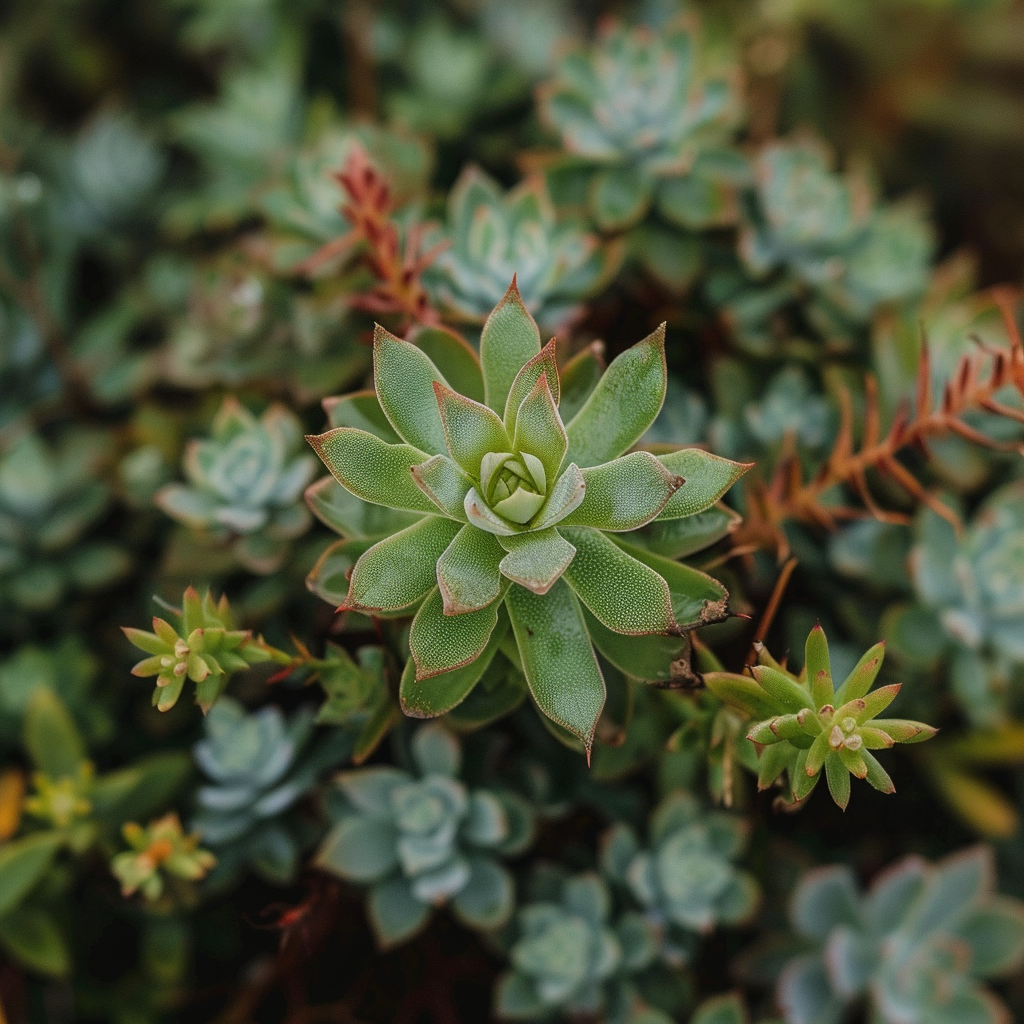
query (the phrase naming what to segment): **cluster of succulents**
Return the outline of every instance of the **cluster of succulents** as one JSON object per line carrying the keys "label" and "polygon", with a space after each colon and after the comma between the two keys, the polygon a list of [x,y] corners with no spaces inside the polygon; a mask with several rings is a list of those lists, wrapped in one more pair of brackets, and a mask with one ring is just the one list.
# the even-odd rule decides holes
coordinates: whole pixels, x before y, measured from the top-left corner
{"label": "cluster of succulents", "polygon": [[199,846],[199,835],[186,835],[176,814],[169,814],[145,827],[132,821],[124,826],[123,833],[129,849],[118,854],[112,860],[111,869],[121,884],[123,896],[131,896],[139,891],[147,901],[157,901],[163,894],[167,879],[172,878],[192,882],[202,879],[216,863],[215,855]]}

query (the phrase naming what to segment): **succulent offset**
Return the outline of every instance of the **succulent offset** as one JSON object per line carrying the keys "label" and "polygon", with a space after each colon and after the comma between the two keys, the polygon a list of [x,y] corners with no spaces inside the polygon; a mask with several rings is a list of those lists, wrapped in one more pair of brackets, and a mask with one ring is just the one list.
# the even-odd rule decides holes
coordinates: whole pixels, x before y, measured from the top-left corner
{"label": "succulent offset", "polygon": [[[363,405],[362,427],[342,426],[309,439],[334,476],[353,496],[418,515],[417,520],[358,555],[342,608],[378,615],[413,615],[409,658],[402,681],[402,704],[423,716],[442,714],[461,702],[484,673],[500,647],[507,654],[514,636],[516,658],[540,710],[590,748],[606,689],[594,648],[624,671],[644,678],[671,680],[686,652],[686,630],[725,616],[726,591],[708,576],[625,541],[621,536],[655,520],[675,520],[706,510],[746,468],[692,448],[659,456],[631,449],[656,418],[666,393],[662,328],[617,357],[599,381],[589,380],[579,394],[562,393],[553,340],[542,349],[539,332],[513,285],[483,327],[480,362],[467,347],[448,349],[460,357],[449,364],[474,394],[458,394],[424,351],[378,328],[374,343],[375,404],[368,395],[352,396],[347,409],[353,414]],[[565,426],[559,413],[559,399],[579,409]]]}
{"label": "succulent offset", "polygon": [[760,748],[758,786],[763,790],[775,784],[785,772],[788,776],[786,799],[798,802],[806,799],[824,774],[833,800],[845,810],[850,796],[850,775],[864,780],[884,794],[896,791],[888,774],[871,751],[891,748],[896,743],[918,743],[933,737],[937,730],[921,722],[879,717],[899,693],[900,684],[891,684],[872,690],[885,654],[884,643],[877,644],[864,654],[839,688],[833,681],[828,645],[820,624],[809,633],[805,649],[805,667],[799,678],[773,659],[762,645],[759,649],[759,663],[750,669],[752,678],[717,672],[704,676],[709,687],[716,696],[740,710],[754,720],[747,738]]}
{"label": "succulent offset", "polygon": [[533,837],[533,819],[529,804],[511,793],[468,788],[458,777],[462,757],[456,739],[438,724],[420,726],[411,745],[416,774],[391,766],[373,766],[339,774],[333,810],[336,823],[321,847],[316,861],[321,867],[350,881],[369,884],[368,911],[379,942],[385,947],[407,939],[425,926],[433,907],[449,904],[464,924],[491,931],[506,923],[514,907],[514,884],[498,857],[522,853]]}
{"label": "succulent offset", "polygon": [[241,563],[255,572],[268,573],[279,567],[287,555],[290,541],[307,530],[311,518],[300,497],[315,472],[315,460],[299,451],[302,436],[299,421],[281,405],[272,405],[258,419],[234,399],[225,399],[213,422],[211,438],[191,441],[183,462],[189,485],[170,484],[161,489],[155,500],[165,512],[188,526],[208,532],[216,541],[229,542]]}
{"label": "succulent offset", "polygon": [[216,863],[214,856],[199,846],[199,835],[185,835],[177,815],[169,814],[145,827],[133,822],[124,825],[123,833],[130,849],[115,855],[111,863],[111,869],[121,884],[123,895],[130,896],[139,891],[147,901],[156,901],[163,895],[169,878],[191,882],[200,881]]}
{"label": "succulent offset", "polygon": [[789,1024],[840,1024],[854,1000],[867,999],[878,1024],[993,1024],[1010,1019],[1007,1010],[982,981],[1007,975],[1024,961],[1024,904],[995,893],[993,859],[989,850],[977,848],[953,855],[933,866],[915,855],[901,860],[878,877],[865,895],[860,892],[853,872],[845,867],[825,867],[807,874],[794,893],[790,914],[793,928],[814,950],[790,963],[779,982],[778,996]]}

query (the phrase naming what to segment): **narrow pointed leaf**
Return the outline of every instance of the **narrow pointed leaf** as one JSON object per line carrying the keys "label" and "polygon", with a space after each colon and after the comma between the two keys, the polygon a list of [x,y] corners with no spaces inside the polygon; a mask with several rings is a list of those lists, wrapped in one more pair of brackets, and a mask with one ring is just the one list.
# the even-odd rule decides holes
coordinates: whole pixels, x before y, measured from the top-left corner
{"label": "narrow pointed leaf", "polygon": [[438,327],[421,327],[410,335],[408,340],[424,351],[453,389],[471,399],[483,402],[485,397],[481,364],[476,352],[462,337],[447,329]]}
{"label": "narrow pointed leaf", "polygon": [[624,453],[644,434],[654,421],[663,404],[667,381],[664,348],[664,324],[652,334],[618,356],[612,363],[583,406],[567,427],[569,443],[569,459],[582,468],[602,464]]}
{"label": "narrow pointed leaf", "polygon": [[537,594],[546,594],[566,570],[575,556],[575,548],[552,528],[547,530],[526,532],[512,537],[500,537],[499,542],[508,553],[500,562],[500,571],[504,576]]}
{"label": "narrow pointed leaf", "polygon": [[394,509],[365,501],[355,496],[332,476],[326,476],[306,489],[304,496],[307,505],[320,522],[342,536],[355,539],[379,539],[405,528],[421,518],[419,513]]}
{"label": "narrow pointed leaf", "polygon": [[615,632],[632,635],[679,632],[673,613],[669,588],[665,580],[652,569],[625,552],[597,530],[576,527],[565,529],[563,535],[576,549],[576,555],[566,570],[566,580],[583,603],[604,625]]}
{"label": "narrow pointed leaf", "polygon": [[879,688],[863,696],[864,707],[854,715],[859,723],[865,723],[876,717],[889,706],[901,689],[901,684],[892,684]]}
{"label": "narrow pointed leaf", "polygon": [[556,358],[556,339],[553,338],[540,352],[526,363],[518,373],[509,392],[504,411],[504,422],[509,436],[514,436],[519,408],[526,397],[533,391],[542,375],[546,377],[554,404],[558,407],[560,394],[560,383]]}
{"label": "narrow pointed leaf", "polygon": [[352,427],[370,432],[390,444],[401,443],[402,439],[393,428],[381,408],[374,390],[356,392],[343,396],[324,399],[323,406],[331,427]]}
{"label": "narrow pointed leaf", "polygon": [[525,452],[536,456],[544,467],[547,481],[553,482],[556,478],[567,448],[566,434],[557,410],[555,400],[549,388],[547,375],[542,373],[531,392],[522,401],[515,423],[514,449],[518,452]]}
{"label": "narrow pointed leaf", "polygon": [[485,454],[493,452],[506,452],[511,450],[511,443],[501,421],[495,413],[486,406],[459,395],[444,385],[436,384],[434,389],[449,453],[465,472],[475,478],[479,476],[481,462]]}
{"label": "narrow pointed leaf", "polygon": [[872,722],[873,727],[885,732],[896,742],[903,743],[913,743],[922,742],[933,737],[937,733],[937,729],[924,723],[908,720],[875,718]]}
{"label": "narrow pointed leaf", "polygon": [[402,439],[429,454],[441,454],[446,451],[445,436],[433,388],[435,382],[447,386],[443,377],[427,355],[415,346],[399,339],[377,325],[374,336],[374,376],[377,398],[387,418]]}
{"label": "narrow pointed leaf", "polygon": [[785,709],[794,713],[806,708],[811,708],[811,700],[809,694],[796,682],[782,672],[766,666],[754,666],[751,670],[755,678],[765,691]]}
{"label": "narrow pointed leaf", "polygon": [[651,682],[675,682],[684,679],[692,683],[694,676],[689,667],[690,643],[686,636],[668,636],[658,635],[632,636],[615,632],[607,628],[584,606],[584,615],[594,646],[612,665],[631,677]]}
{"label": "narrow pointed leaf", "polygon": [[849,802],[851,785],[849,772],[837,754],[829,752],[825,760],[825,772],[829,790],[834,802],[845,812]]}
{"label": "narrow pointed leaf", "polygon": [[359,610],[376,611],[395,611],[412,607],[436,587],[436,562],[460,529],[458,523],[437,516],[427,516],[418,523],[374,545],[360,557],[353,568],[345,606]]}
{"label": "narrow pointed leaf", "polygon": [[603,356],[604,344],[595,341],[567,362],[562,369],[560,377],[560,395],[559,410],[564,422],[568,422],[576,415],[598,383],[606,368]]}
{"label": "narrow pointed leaf", "polygon": [[557,524],[572,512],[585,499],[586,483],[579,468],[574,464],[570,464],[551,488],[548,498],[537,514],[532,525],[535,530],[540,530]]}
{"label": "narrow pointed leaf", "polygon": [[722,496],[753,464],[737,463],[695,448],[689,448],[658,457],[660,462],[673,474],[684,478],[686,482],[671,498],[658,516],[659,520],[677,519],[702,512],[714,505]]}
{"label": "narrow pointed leaf", "polygon": [[865,779],[869,770],[865,759],[865,755],[870,753],[861,749],[857,750],[841,747],[837,752],[840,759],[850,773],[859,779]]}
{"label": "narrow pointed leaf", "polygon": [[869,692],[876,679],[884,658],[885,646],[884,641],[869,649],[860,659],[836,694],[836,705],[838,706],[852,700],[860,698]]}
{"label": "narrow pointed leaf", "polygon": [[682,478],[670,474],[655,457],[647,452],[634,452],[601,465],[586,468],[581,471],[586,485],[586,493],[580,505],[563,520],[565,525],[589,526],[608,531],[632,531],[652,521],[682,484]]}
{"label": "narrow pointed leaf", "polygon": [[354,428],[342,427],[307,439],[334,477],[350,492],[365,501],[398,509],[428,513],[435,511],[434,505],[413,480],[411,469],[426,460],[427,456],[417,448],[406,444],[387,444],[371,433]]}
{"label": "narrow pointed leaf", "polygon": [[815,706],[819,708],[827,704],[832,704],[835,696],[831,673],[831,667],[827,640],[823,628],[818,624],[809,632],[805,645],[805,665],[806,677],[811,688]]}
{"label": "narrow pointed leaf", "polygon": [[539,331],[533,318],[524,306],[514,279],[502,300],[487,318],[482,331],[480,347],[484,380],[485,404],[500,415],[504,414],[509,393],[517,375],[526,363],[542,350]]}
{"label": "narrow pointed leaf", "polygon": [[471,481],[447,455],[436,455],[419,465],[411,468],[411,475],[415,485],[422,491],[432,504],[432,510],[437,509],[452,518],[462,521],[466,521],[465,500],[471,486]]}
{"label": "narrow pointed leaf", "polygon": [[707,687],[718,699],[756,720],[763,720],[777,714],[779,709],[777,705],[767,693],[753,680],[747,677],[725,672],[704,673],[704,680]]}
{"label": "narrow pointed leaf", "polygon": [[499,597],[501,587],[499,564],[506,553],[494,536],[471,525],[462,528],[437,562],[437,579],[446,615],[455,615],[485,607]]}
{"label": "narrow pointed leaf", "polygon": [[533,697],[542,713],[580,739],[589,753],[598,720],[605,701],[605,686],[581,611],[571,590],[564,581],[558,581],[547,595],[540,596],[514,584],[505,598],[524,672]]}
{"label": "narrow pointed leaf", "polygon": [[828,741],[828,730],[823,730],[816,738],[808,751],[805,766],[806,774],[813,776],[819,773],[831,748]]}
{"label": "narrow pointed leaf", "polygon": [[421,605],[413,621],[409,638],[410,650],[416,665],[416,679],[420,681],[467,665],[482,654],[498,621],[498,605],[495,601],[487,607],[458,615],[445,615],[439,589],[435,588]]}

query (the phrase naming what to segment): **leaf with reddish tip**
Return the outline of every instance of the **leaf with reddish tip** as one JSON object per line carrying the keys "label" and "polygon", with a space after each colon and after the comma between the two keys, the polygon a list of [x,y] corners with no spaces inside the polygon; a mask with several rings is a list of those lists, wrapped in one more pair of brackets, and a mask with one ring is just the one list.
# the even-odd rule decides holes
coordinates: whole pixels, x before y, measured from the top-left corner
{"label": "leaf with reddish tip", "polygon": [[665,326],[661,325],[656,331],[621,354],[614,360],[580,410],[568,425],[569,459],[581,467],[595,466],[613,459],[627,451],[647,430],[655,420],[664,402],[667,378],[664,349]]}
{"label": "leaf with reddish tip", "polygon": [[368,502],[409,511],[431,513],[435,511],[434,505],[413,480],[410,469],[426,460],[426,454],[411,445],[386,443],[373,434],[356,428],[340,427],[321,435],[311,435],[306,438],[334,477],[351,493]]}
{"label": "leaf with reddish tip", "polygon": [[760,665],[752,667],[751,671],[757,681],[768,694],[785,710],[794,713],[806,708],[811,708],[812,704],[809,694],[794,680],[784,673],[769,667]]}
{"label": "leaf with reddish tip", "polygon": [[419,465],[411,468],[411,475],[415,484],[438,509],[451,518],[466,521],[465,500],[471,486],[471,481],[447,455],[436,455]]}
{"label": "leaf with reddish tip", "polygon": [[512,537],[498,537],[499,543],[508,553],[500,562],[500,571],[504,576],[537,594],[545,594],[561,576],[572,561],[576,549],[554,529],[547,530],[526,532]]}
{"label": "leaf with reddish tip", "polygon": [[888,707],[898,694],[901,688],[901,684],[890,684],[868,693],[862,699],[865,706],[854,715],[858,723],[865,723],[873,719]]}
{"label": "leaf with reddish tip", "polygon": [[851,786],[849,772],[838,755],[831,751],[825,758],[825,772],[829,790],[834,802],[845,812],[849,802]]}
{"label": "leaf with reddish tip", "polygon": [[544,529],[557,524],[572,512],[585,498],[586,484],[581,472],[576,465],[571,463],[551,488],[548,498],[533,520],[533,528],[537,530]]}
{"label": "leaf with reddish tip", "polygon": [[523,668],[532,695],[542,713],[583,741],[589,756],[597,723],[605,701],[605,684],[577,600],[566,583],[560,579],[544,597],[522,587],[512,586],[505,598]]}
{"label": "leaf with reddish tip", "polygon": [[860,659],[836,694],[835,699],[836,707],[849,701],[864,697],[870,690],[876,679],[884,658],[885,646],[884,641],[869,649]]}
{"label": "leaf with reddish tip", "polygon": [[481,337],[480,350],[484,381],[485,404],[500,415],[504,414],[509,393],[516,377],[525,364],[541,351],[540,335],[536,323],[523,303],[514,277],[512,282],[498,306],[489,315],[484,325]]}
{"label": "leaf with reddish tip", "polygon": [[509,392],[504,411],[504,423],[510,436],[515,435],[517,415],[522,402],[533,391],[542,375],[546,377],[553,399],[554,404],[558,407],[560,394],[560,383],[556,357],[556,339],[553,338],[540,352],[526,363],[516,376]]}
{"label": "leaf with reddish tip", "polygon": [[897,743],[914,743],[923,742],[935,736],[939,730],[927,724],[910,720],[886,719],[874,718],[871,726],[886,733]]}
{"label": "leaf with reddish tip", "polygon": [[566,571],[565,578],[578,597],[596,618],[614,632],[631,635],[678,633],[679,629],[673,614],[669,586],[659,574],[624,551],[601,533],[591,528],[565,528],[563,537],[576,548],[576,554]]}
{"label": "leaf with reddish tip", "polygon": [[819,708],[827,704],[833,704],[835,697],[827,639],[821,625],[817,624],[809,633],[805,645],[805,663],[806,677],[810,686],[815,706]]}
{"label": "leaf with reddish tip", "polygon": [[481,461],[486,454],[493,452],[506,452],[511,450],[511,444],[500,418],[488,407],[458,394],[442,384],[434,383],[434,390],[449,453],[465,472],[475,478],[479,477]]}
{"label": "leaf with reddish tip", "polygon": [[747,677],[725,672],[704,673],[704,680],[707,687],[718,699],[756,720],[763,720],[775,715],[777,711],[776,704],[755,681]]}
{"label": "leaf with reddish tip", "polygon": [[703,512],[715,504],[722,496],[753,464],[736,463],[696,448],[689,448],[658,457],[659,461],[673,474],[684,478],[686,482],[670,499],[657,518],[661,520],[677,519]]}
{"label": "leaf with reddish tip", "polygon": [[436,586],[426,598],[413,619],[409,638],[410,650],[416,665],[416,680],[420,681],[467,665],[482,654],[497,623],[499,604],[494,601],[487,607],[457,615],[445,615],[440,590]]}
{"label": "leaf with reddish tip", "polygon": [[582,469],[582,475],[586,485],[586,494],[579,506],[564,519],[564,525],[588,526],[607,531],[631,531],[647,524],[655,518],[683,482],[672,474],[649,452],[634,452],[601,465]]}
{"label": "leaf with reddish tip", "polygon": [[378,325],[375,329],[373,350],[375,387],[378,401],[388,420],[403,440],[429,454],[443,454],[446,450],[445,436],[433,388],[435,382],[447,386],[446,381],[427,355],[415,346],[399,339]]}
{"label": "leaf with reddish tip", "polygon": [[408,340],[422,350],[431,360],[454,390],[476,401],[484,402],[484,390],[481,364],[476,352],[470,344],[458,334],[441,327],[420,327],[409,334]]}
{"label": "leaf with reddish tip", "polygon": [[455,537],[437,562],[437,579],[443,601],[444,614],[455,615],[485,607],[499,597],[502,581],[498,565],[506,553],[494,536],[471,525],[466,525]]}
{"label": "leaf with reddish tip", "polygon": [[353,568],[345,607],[368,611],[398,611],[414,606],[436,587],[436,562],[460,529],[458,522],[435,516],[427,516],[418,523],[374,545],[360,557]]}
{"label": "leaf with reddish tip", "polygon": [[547,486],[555,481],[567,448],[567,437],[556,407],[556,401],[549,388],[547,375],[542,373],[534,387],[523,400],[519,408],[515,423],[513,447],[515,451],[529,453],[539,459],[545,470]]}

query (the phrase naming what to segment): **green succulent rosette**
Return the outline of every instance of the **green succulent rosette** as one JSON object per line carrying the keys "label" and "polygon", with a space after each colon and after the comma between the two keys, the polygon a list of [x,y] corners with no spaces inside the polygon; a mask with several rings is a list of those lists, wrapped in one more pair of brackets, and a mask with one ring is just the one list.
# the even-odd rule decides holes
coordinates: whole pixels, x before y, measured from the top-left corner
{"label": "green succulent rosette", "polygon": [[[435,346],[469,394],[459,394],[425,351],[378,328],[374,343],[375,401],[365,392],[333,405],[332,416],[362,425],[342,426],[308,439],[336,478],[352,496],[399,511],[405,519],[368,525],[369,511],[326,494],[322,484],[313,485],[310,503],[351,539],[340,546],[350,568],[341,608],[379,616],[414,616],[409,637],[411,656],[402,675],[401,697],[406,713],[429,718],[452,710],[470,693],[500,651],[524,676],[539,710],[590,748],[605,699],[605,684],[595,646],[609,662],[634,677],[667,683],[686,675],[687,630],[725,616],[727,592],[707,575],[652,552],[642,534],[631,544],[622,535],[658,520],[670,522],[709,509],[746,468],[692,448],[657,456],[647,451],[630,451],[661,410],[666,386],[663,327],[620,355],[600,378],[557,369],[554,340],[542,349],[539,332],[513,284],[482,330],[480,359],[465,345]],[[383,523],[392,527],[381,540],[369,535]],[[576,410],[565,425],[559,405]],[[323,587],[322,565],[310,585]]]}

